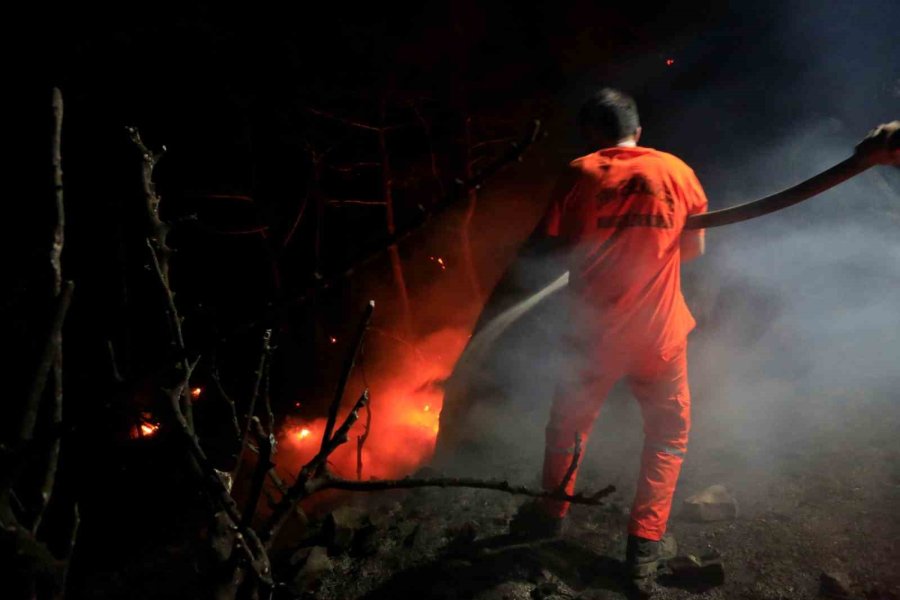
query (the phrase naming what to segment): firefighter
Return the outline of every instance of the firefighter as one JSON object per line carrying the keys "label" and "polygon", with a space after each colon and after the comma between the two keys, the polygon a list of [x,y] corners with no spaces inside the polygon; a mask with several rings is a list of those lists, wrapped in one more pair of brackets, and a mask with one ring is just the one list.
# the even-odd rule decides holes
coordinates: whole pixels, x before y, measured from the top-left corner
{"label": "firefighter", "polygon": [[[675,555],[675,541],[665,530],[679,474],[687,448],[690,425],[690,397],[687,368],[687,336],[696,324],[683,298],[680,283],[680,264],[704,254],[704,230],[682,230],[688,216],[707,211],[707,198],[693,170],[672,154],[637,145],[642,132],[635,100],[620,91],[604,87],[588,99],[577,116],[580,129],[592,152],[571,162],[558,181],[539,231],[564,251],[571,276],[566,298],[568,323],[563,338],[568,360],[556,388],[546,433],[543,485],[548,492],[559,488],[571,464],[577,435],[585,445],[604,401],[613,385],[624,377],[637,400],[643,417],[645,438],[636,492],[629,519],[626,561],[632,579],[649,580],[662,562]],[[558,535],[569,507],[567,502],[544,500],[523,505],[511,523],[511,534],[529,537]],[[573,493],[577,469],[564,489]]]}

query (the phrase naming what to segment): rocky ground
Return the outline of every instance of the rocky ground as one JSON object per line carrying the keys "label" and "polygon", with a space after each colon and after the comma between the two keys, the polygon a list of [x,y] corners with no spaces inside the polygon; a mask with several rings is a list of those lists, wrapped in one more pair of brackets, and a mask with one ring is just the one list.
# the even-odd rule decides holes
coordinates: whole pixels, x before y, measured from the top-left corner
{"label": "rocky ground", "polygon": [[[722,585],[707,585],[668,574],[658,577],[656,597],[662,599],[745,599],[772,600],[826,597],[879,600],[900,599],[900,573],[896,558],[900,549],[900,449],[895,440],[900,423],[891,397],[842,413],[842,419],[812,422],[806,417],[800,429],[788,419],[753,444],[722,443],[714,422],[696,421],[691,455],[684,468],[670,526],[683,554],[718,553],[724,566],[725,580]],[[591,491],[613,482],[619,489],[604,507],[576,507],[561,538],[521,545],[505,535],[508,521],[523,499],[493,492],[431,489],[399,494],[353,498],[353,503],[313,524],[302,548],[281,557],[291,583],[281,594],[287,598],[356,599],[396,598],[551,599],[613,599],[630,597],[621,575],[625,528],[640,439],[638,418],[632,405],[612,401],[587,453],[579,488]],[[685,498],[713,484],[723,484],[740,507],[736,518],[698,523],[684,507]],[[515,481],[534,482],[535,454],[526,454],[521,465],[513,465],[504,475]],[[620,428],[635,432],[625,436],[611,435]]]}

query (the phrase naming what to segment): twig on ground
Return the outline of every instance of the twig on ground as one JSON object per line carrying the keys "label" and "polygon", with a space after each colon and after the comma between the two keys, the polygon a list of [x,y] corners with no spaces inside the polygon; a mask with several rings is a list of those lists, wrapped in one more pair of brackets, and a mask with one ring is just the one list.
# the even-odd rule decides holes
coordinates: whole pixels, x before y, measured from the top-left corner
{"label": "twig on ground", "polygon": [[582,451],[582,439],[580,433],[576,431],[575,438],[574,450],[571,462],[557,490],[557,493],[564,494],[567,487],[578,467]]}
{"label": "twig on ground", "polygon": [[396,480],[380,480],[358,481],[330,477],[320,477],[309,482],[305,487],[310,495],[319,491],[329,489],[364,492],[427,487],[454,487],[493,490],[517,495],[566,501],[577,504],[594,505],[601,505],[604,498],[615,492],[615,487],[610,485],[592,494],[579,493],[572,495],[551,491],[537,490],[522,486],[513,485],[501,480],[484,480],[472,478],[408,478]]}

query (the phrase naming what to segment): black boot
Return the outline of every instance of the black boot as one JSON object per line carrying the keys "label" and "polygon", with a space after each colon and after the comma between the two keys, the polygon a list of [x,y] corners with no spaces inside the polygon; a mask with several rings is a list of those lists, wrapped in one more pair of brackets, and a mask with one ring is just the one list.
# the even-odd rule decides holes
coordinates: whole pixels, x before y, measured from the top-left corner
{"label": "black boot", "polygon": [[549,515],[537,501],[530,501],[520,506],[509,525],[509,532],[511,536],[525,540],[543,539],[557,537],[562,533],[564,518]]}
{"label": "black boot", "polygon": [[626,565],[629,577],[633,580],[647,580],[653,577],[659,568],[677,555],[677,544],[673,535],[666,533],[659,542],[629,534],[626,551]]}

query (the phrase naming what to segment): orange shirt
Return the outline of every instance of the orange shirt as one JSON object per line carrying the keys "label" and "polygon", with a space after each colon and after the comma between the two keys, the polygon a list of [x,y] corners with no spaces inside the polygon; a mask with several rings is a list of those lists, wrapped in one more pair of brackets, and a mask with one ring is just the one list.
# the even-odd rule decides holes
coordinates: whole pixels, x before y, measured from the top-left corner
{"label": "orange shirt", "polygon": [[707,199],[693,171],[675,156],[649,148],[620,146],[601,150],[574,160],[559,181],[543,225],[546,234],[563,238],[569,247],[570,286],[579,300],[574,327],[584,327],[599,343],[666,350],[683,343],[695,322],[685,303],[680,286],[680,237],[687,216],[707,211]]}

